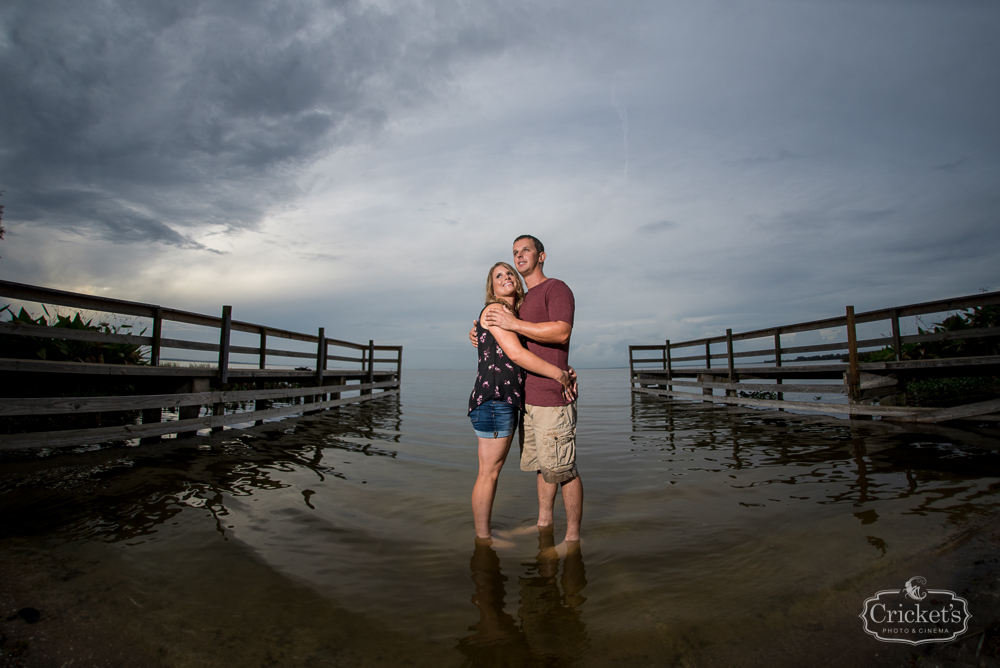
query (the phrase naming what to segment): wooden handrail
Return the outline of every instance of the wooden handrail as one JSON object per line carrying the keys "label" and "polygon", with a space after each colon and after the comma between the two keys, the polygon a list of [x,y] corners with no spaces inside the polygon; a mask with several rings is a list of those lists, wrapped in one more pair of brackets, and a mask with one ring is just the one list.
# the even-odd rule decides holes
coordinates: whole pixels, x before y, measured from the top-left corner
{"label": "wooden handrail", "polygon": [[[724,335],[674,343],[629,345],[630,382],[633,392],[689,400],[770,408],[845,413],[854,418],[869,416],[920,422],[936,422],[953,419],[999,420],[1000,399],[948,409],[923,409],[898,405],[906,400],[906,382],[943,373],[983,375],[1000,368],[1000,355],[987,355],[909,360],[902,359],[904,344],[1000,337],[1000,326],[930,331],[903,337],[898,318],[931,313],[944,313],[1000,304],[1000,293],[990,293],[858,313],[848,305],[843,316],[734,334],[729,328]],[[801,346],[784,347],[780,338],[783,334],[832,328],[845,327],[847,341]],[[858,340],[857,324],[890,320],[891,336]],[[785,401],[787,394],[847,394],[848,404]],[[844,351],[847,355],[832,355],[839,363],[813,363],[816,358],[803,360],[789,359],[795,353]],[[888,349],[893,355],[881,355],[882,361],[865,362],[859,352],[875,348]],[[735,352],[733,342],[766,339],[765,347]],[[843,379],[841,386],[816,383],[816,379]],[[671,350],[688,349],[689,354],[672,358]],[[736,366],[735,359],[766,358]],[[713,367],[712,360],[726,359],[727,367]],[[725,343],[725,352],[712,352],[712,345]],[[725,396],[713,395],[719,389],[725,390]],[[886,405],[870,405],[875,401],[884,401]],[[653,354],[639,357],[641,351]],[[654,367],[663,364],[663,372]]]}
{"label": "wooden handrail", "polygon": [[[896,318],[966,309],[1000,304],[1000,292],[996,292],[875,310],[856,314],[854,320],[856,324],[889,320],[896,323]],[[866,347],[890,345],[897,341],[904,343],[1000,336],[1000,328],[984,328],[905,336],[895,335],[888,337],[858,341],[859,347]],[[793,333],[847,326],[847,315],[732,334],[732,341],[744,341],[774,337],[778,332],[782,335]],[[726,343],[726,335],[670,343],[670,350]],[[630,346],[631,350],[664,350],[661,343]],[[800,348],[819,348],[812,345],[799,348],[782,348],[782,353],[797,352],[810,352]],[[712,354],[711,359],[725,359],[727,354]],[[846,342],[822,345],[847,347]],[[769,348],[760,354],[773,354],[773,348]],[[705,354],[691,356],[695,359],[705,359]],[[754,356],[737,352],[736,356]],[[681,357],[673,361],[682,361]]]}
{"label": "wooden handrail", "polygon": [[[227,358],[227,353],[259,356],[262,369],[267,357],[287,357],[307,359],[352,362],[363,366],[378,363],[401,365],[402,346],[380,345],[374,346],[329,338],[252,323],[138,302],[88,295],[10,281],[0,280],[0,296],[18,300],[57,305],[78,309],[105,312],[153,319],[153,336],[140,336],[129,334],[105,334],[101,332],[37,326],[8,322],[0,322],[0,333],[48,338],[149,346],[152,365],[158,366],[162,348],[215,352]],[[162,338],[162,321],[168,321],[220,329],[219,343],[211,343]],[[315,344],[316,348],[311,352],[267,348],[268,338],[289,340]],[[230,337],[226,335],[226,330],[251,333],[260,336],[261,345],[255,347],[230,345]],[[355,350],[363,353],[358,357],[328,354],[331,347]],[[396,357],[370,359],[368,352],[372,350],[396,352]]]}

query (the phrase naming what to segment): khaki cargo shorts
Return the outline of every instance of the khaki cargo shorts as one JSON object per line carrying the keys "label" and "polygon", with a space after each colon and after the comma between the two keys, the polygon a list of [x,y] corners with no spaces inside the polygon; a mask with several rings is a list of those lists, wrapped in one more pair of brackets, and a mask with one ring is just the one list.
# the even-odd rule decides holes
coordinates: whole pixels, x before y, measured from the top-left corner
{"label": "khaki cargo shorts", "polygon": [[577,407],[575,402],[569,405],[549,407],[526,405],[519,437],[521,450],[520,469],[526,471],[539,471],[547,483],[562,483],[577,477],[575,442],[577,415]]}

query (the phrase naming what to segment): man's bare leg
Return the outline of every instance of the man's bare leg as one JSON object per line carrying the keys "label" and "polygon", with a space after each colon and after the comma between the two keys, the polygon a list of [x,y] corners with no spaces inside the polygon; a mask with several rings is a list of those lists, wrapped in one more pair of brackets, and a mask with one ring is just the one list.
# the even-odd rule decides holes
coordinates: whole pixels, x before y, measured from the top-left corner
{"label": "man's bare leg", "polygon": [[559,486],[557,483],[549,483],[545,481],[540,471],[536,473],[536,483],[538,500],[539,504],[537,526],[540,527],[551,527],[553,524],[553,516],[554,502]]}
{"label": "man's bare leg", "polygon": [[584,493],[581,478],[578,476],[562,484],[562,494],[567,517],[567,528],[565,541],[570,542],[579,541],[582,516],[582,510]]}
{"label": "man's bare leg", "polygon": [[547,483],[540,472],[536,472],[536,483],[539,507],[537,527],[549,527],[553,526],[554,502],[557,492],[561,486],[567,518],[567,529],[564,541],[571,542],[580,541],[580,529],[582,518],[583,492],[582,481],[579,475],[571,480],[561,483]]}

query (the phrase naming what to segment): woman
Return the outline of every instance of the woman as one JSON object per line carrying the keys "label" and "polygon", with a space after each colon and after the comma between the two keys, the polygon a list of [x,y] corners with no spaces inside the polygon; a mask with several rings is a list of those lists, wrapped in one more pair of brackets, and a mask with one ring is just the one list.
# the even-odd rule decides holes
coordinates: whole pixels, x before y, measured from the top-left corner
{"label": "woman", "polygon": [[516,316],[525,294],[521,278],[512,266],[500,261],[491,268],[487,278],[485,306],[480,315],[477,330],[479,358],[477,380],[470,398],[469,415],[478,438],[479,471],[472,495],[472,505],[477,539],[491,540],[491,515],[498,477],[507,455],[518,420],[519,412],[524,410],[524,389],[525,371],[557,380],[563,385],[563,391],[572,397],[575,374],[572,369],[565,371],[541,359],[526,349],[517,334],[495,327],[483,327],[483,314],[492,309],[506,309]]}

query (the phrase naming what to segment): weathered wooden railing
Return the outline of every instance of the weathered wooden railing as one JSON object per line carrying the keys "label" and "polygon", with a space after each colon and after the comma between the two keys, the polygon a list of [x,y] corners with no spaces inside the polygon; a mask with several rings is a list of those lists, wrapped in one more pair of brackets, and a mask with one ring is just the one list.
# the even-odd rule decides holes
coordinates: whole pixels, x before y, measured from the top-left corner
{"label": "weathered wooden railing", "polygon": [[[1000,327],[953,330],[902,336],[899,318],[945,313],[1000,304],[1000,293],[995,292],[854,314],[854,306],[848,306],[844,316],[738,333],[727,328],[726,335],[688,341],[628,346],[632,392],[721,403],[835,413],[921,422],[935,422],[958,418],[996,419],[992,413],[1000,410],[1000,399],[945,409],[905,407],[905,382],[929,377],[988,375],[1000,375],[1000,355],[904,360],[902,354],[904,344],[999,337]],[[845,327],[847,341],[797,346],[783,345],[781,337]],[[789,361],[789,355],[845,351],[849,360],[802,364],[800,360]],[[891,336],[858,340],[858,324],[888,322]],[[784,400],[785,394],[846,395],[847,403]],[[894,352],[892,361],[861,362],[862,352],[887,348]],[[735,344],[748,341],[749,350],[737,350]],[[725,352],[713,352],[712,346],[725,345]],[[759,361],[744,365],[736,362],[755,358]],[[769,383],[747,383],[747,379],[773,381]],[[713,360],[725,360],[722,365],[713,366]],[[715,390],[724,390],[724,396],[715,396]],[[693,348],[700,352],[692,355],[685,350]],[[839,380],[837,384],[818,381]],[[775,394],[777,399],[760,397]],[[673,351],[686,351],[679,356]]]}
{"label": "weathered wooden railing", "polygon": [[[0,434],[0,450],[78,445],[137,438],[150,439],[169,434],[189,435],[207,427],[216,431],[233,424],[253,423],[399,393],[403,347],[349,342],[326,337],[323,327],[315,335],[233,320],[231,306],[223,306],[221,318],[155,305],[98,297],[0,280],[0,298],[148,319],[151,336],[48,327],[0,321],[0,334],[148,347],[148,366],[21,359],[9,358],[0,348],[0,418],[14,416],[66,415],[142,410],[142,424],[42,432]],[[123,396],[17,396],[19,390],[40,386],[59,388],[61,381],[82,379],[99,391],[102,384],[128,379],[138,394]],[[162,366],[162,351],[168,349],[217,353],[216,367]],[[218,343],[163,337],[164,322],[211,328]],[[233,346],[233,332],[252,333],[259,343],[254,346]],[[305,361],[306,366],[274,369],[275,359]],[[226,413],[226,404],[253,402],[253,410]],[[163,421],[163,409],[178,408],[176,420]],[[230,362],[233,355],[252,356],[253,362],[241,364]],[[357,364],[358,368],[330,368],[330,361]],[[288,349],[291,341],[310,346],[308,350]],[[293,405],[273,406],[275,400],[291,401]],[[201,415],[201,406],[211,406],[211,415]],[[358,396],[341,396],[358,391]],[[376,358],[376,352],[390,355]]]}

